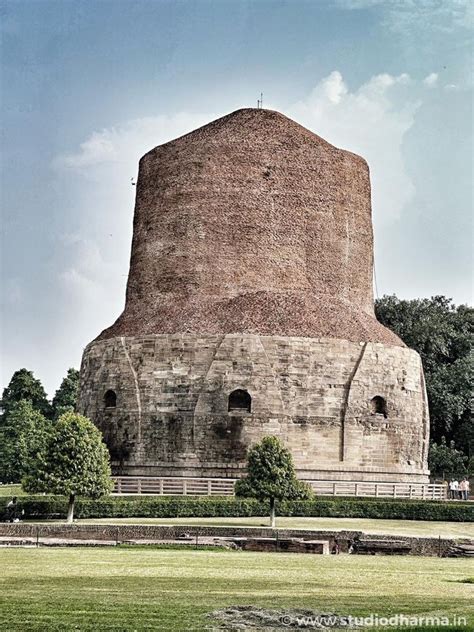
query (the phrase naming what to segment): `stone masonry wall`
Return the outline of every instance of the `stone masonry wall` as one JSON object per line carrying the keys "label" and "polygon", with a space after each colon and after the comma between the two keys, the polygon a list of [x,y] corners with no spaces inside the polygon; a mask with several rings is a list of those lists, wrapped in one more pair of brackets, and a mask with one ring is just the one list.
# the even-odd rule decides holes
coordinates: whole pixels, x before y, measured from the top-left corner
{"label": "stone masonry wall", "polygon": [[403,542],[411,547],[410,555],[431,556],[444,556],[456,542],[472,543],[472,540],[465,539],[459,540],[444,538],[413,537],[398,535],[377,535],[367,536],[361,531],[336,530],[276,529],[253,527],[224,527],[185,525],[174,526],[154,525],[105,525],[79,524],[69,525],[36,523],[24,523],[10,524],[0,523],[0,537],[19,537],[40,539],[47,538],[125,542],[131,540],[165,540],[176,539],[184,532],[198,538],[219,537],[227,538],[238,537],[275,537],[277,532],[279,538],[294,538],[328,540],[331,549],[337,539],[342,552],[347,552],[350,542],[357,538],[369,538],[379,540]]}
{"label": "stone masonry wall", "polygon": [[[137,337],[117,337],[91,343],[84,352],[81,374],[80,410],[101,428],[115,461],[116,470],[131,475],[240,477],[244,474],[247,448],[266,435],[277,435],[292,452],[299,477],[304,478],[424,482],[428,480],[427,455],[429,424],[421,362],[417,353],[406,348],[375,343],[356,343],[342,340],[241,334],[213,335],[162,334]],[[252,400],[251,412],[228,412],[228,395],[237,388],[248,390]],[[387,401],[387,416],[373,413],[370,402],[375,395]],[[117,394],[116,408],[105,408],[104,395],[109,388]]]}

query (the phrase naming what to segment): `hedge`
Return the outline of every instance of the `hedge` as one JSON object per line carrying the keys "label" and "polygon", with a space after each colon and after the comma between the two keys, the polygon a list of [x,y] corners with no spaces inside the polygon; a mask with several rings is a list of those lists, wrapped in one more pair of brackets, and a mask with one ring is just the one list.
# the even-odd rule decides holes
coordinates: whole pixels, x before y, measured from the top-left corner
{"label": "hedge", "polygon": [[[181,496],[177,497],[149,496],[113,496],[98,500],[79,499],[76,501],[75,514],[76,518],[130,518],[135,517],[164,518],[187,517],[237,517],[266,516],[269,512],[268,504],[254,499],[227,497],[199,497]],[[458,502],[423,501],[367,500],[348,498],[321,497],[308,501],[291,501],[277,503],[277,516],[368,518],[469,522],[474,520],[474,503]],[[67,511],[67,498],[56,496],[24,496],[18,498],[18,510],[24,519],[46,519],[65,518]],[[0,506],[0,520],[5,520],[7,499]]]}

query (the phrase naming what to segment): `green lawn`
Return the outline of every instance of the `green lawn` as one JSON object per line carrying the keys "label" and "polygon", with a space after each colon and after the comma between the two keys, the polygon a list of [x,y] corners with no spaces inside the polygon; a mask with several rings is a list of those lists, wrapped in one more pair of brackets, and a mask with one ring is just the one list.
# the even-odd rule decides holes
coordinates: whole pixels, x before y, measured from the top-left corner
{"label": "green lawn", "polygon": [[[474,523],[424,521],[342,518],[321,518],[279,517],[277,521],[277,527],[282,528],[318,529],[333,530],[360,530],[366,533],[435,537],[474,538]],[[261,517],[243,517],[239,518],[127,518],[82,519],[77,521],[78,523],[101,524],[141,524],[231,526],[268,526],[268,521]]]}
{"label": "green lawn", "polygon": [[21,485],[17,484],[13,485],[7,484],[0,484],[0,497],[17,496],[27,495],[22,489]]}
{"label": "green lawn", "polygon": [[169,632],[205,631],[206,627],[205,613],[231,605],[246,604],[271,608],[290,607],[337,612],[344,615],[365,616],[374,613],[384,616],[398,613],[468,617],[470,629],[474,627],[474,585],[464,581],[474,575],[472,560],[404,557],[321,556],[240,552],[174,551],[138,548],[25,549],[0,549],[0,629],[12,631],[113,630],[165,630]]}

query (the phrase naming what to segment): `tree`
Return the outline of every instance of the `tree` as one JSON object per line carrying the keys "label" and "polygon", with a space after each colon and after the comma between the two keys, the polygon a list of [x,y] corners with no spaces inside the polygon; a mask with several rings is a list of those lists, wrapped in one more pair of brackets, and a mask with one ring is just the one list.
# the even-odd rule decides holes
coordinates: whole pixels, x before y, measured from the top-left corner
{"label": "tree", "polygon": [[40,381],[34,377],[33,372],[23,368],[14,373],[8,386],[4,389],[1,402],[1,406],[3,410],[3,422],[11,407],[16,403],[22,400],[27,400],[31,402],[33,408],[48,417],[51,413],[51,407],[46,395],[46,393]]}
{"label": "tree", "polygon": [[444,480],[452,478],[463,478],[467,473],[466,465],[468,458],[463,453],[455,448],[454,440],[448,445],[444,436],[442,437],[440,444],[434,443],[431,445],[429,455],[429,467],[433,476],[440,477]]}
{"label": "tree", "polygon": [[455,444],[458,446],[462,446],[462,450],[468,457],[474,461],[474,424],[471,418],[461,424],[458,428],[455,435]]}
{"label": "tree", "polygon": [[458,442],[467,434],[459,435],[457,430],[466,423],[472,426],[470,404],[474,358],[470,353],[474,335],[474,310],[464,305],[456,307],[447,297],[435,296],[430,299],[400,300],[394,296],[385,296],[375,302],[376,316],[380,322],[397,333],[406,344],[420,353],[424,367],[431,421],[431,436],[433,441],[440,441],[442,436],[457,440],[457,446],[465,452],[466,446]]}
{"label": "tree", "polygon": [[72,368],[70,368],[54,396],[52,401],[53,415],[55,419],[59,418],[64,412],[75,412],[79,388],[79,370]]}
{"label": "tree", "polygon": [[51,421],[46,419],[39,411],[34,409],[30,400],[21,400],[11,404],[0,428],[0,481],[6,483],[10,482],[19,483],[28,470],[31,461],[41,449],[51,428]]}
{"label": "tree", "polygon": [[467,476],[469,479],[474,478],[474,456],[469,459],[467,467]]}
{"label": "tree", "polygon": [[273,436],[267,436],[249,450],[248,457],[247,477],[236,482],[236,495],[257,498],[264,501],[268,500],[270,504],[270,526],[275,527],[275,510],[276,500],[309,499],[314,495],[310,486],[297,479],[291,454],[282,444],[278,438]]}
{"label": "tree", "polygon": [[[434,440],[439,440],[440,436],[446,435],[450,438],[458,438],[462,440],[463,436],[459,434],[459,430],[464,424],[473,425],[470,408],[470,403],[472,384],[472,376],[473,362],[472,357],[467,356],[456,360],[450,364],[441,364],[433,369],[426,380],[428,397],[430,408],[432,436]],[[457,446],[466,451],[468,446],[459,442]]]}
{"label": "tree", "polygon": [[54,425],[45,443],[31,464],[30,470],[22,482],[24,489],[30,492],[44,492],[69,496],[67,523],[73,522],[75,500],[77,495],[93,498],[97,498],[110,493],[112,486],[109,454],[99,431],[90,420],[76,413],[69,412],[62,415]]}

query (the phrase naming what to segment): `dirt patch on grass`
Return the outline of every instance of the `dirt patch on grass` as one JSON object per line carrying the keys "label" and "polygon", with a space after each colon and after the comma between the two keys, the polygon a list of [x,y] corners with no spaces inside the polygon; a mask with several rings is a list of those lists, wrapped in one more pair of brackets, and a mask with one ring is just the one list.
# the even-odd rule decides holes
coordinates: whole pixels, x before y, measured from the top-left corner
{"label": "dirt patch on grass", "polygon": [[280,632],[284,630],[306,629],[325,630],[354,630],[355,628],[348,625],[347,617],[331,613],[322,613],[309,610],[297,609],[268,609],[251,606],[233,606],[220,610],[215,611],[207,615],[214,620],[206,629],[211,630],[221,630],[234,631],[257,630],[261,632]]}

